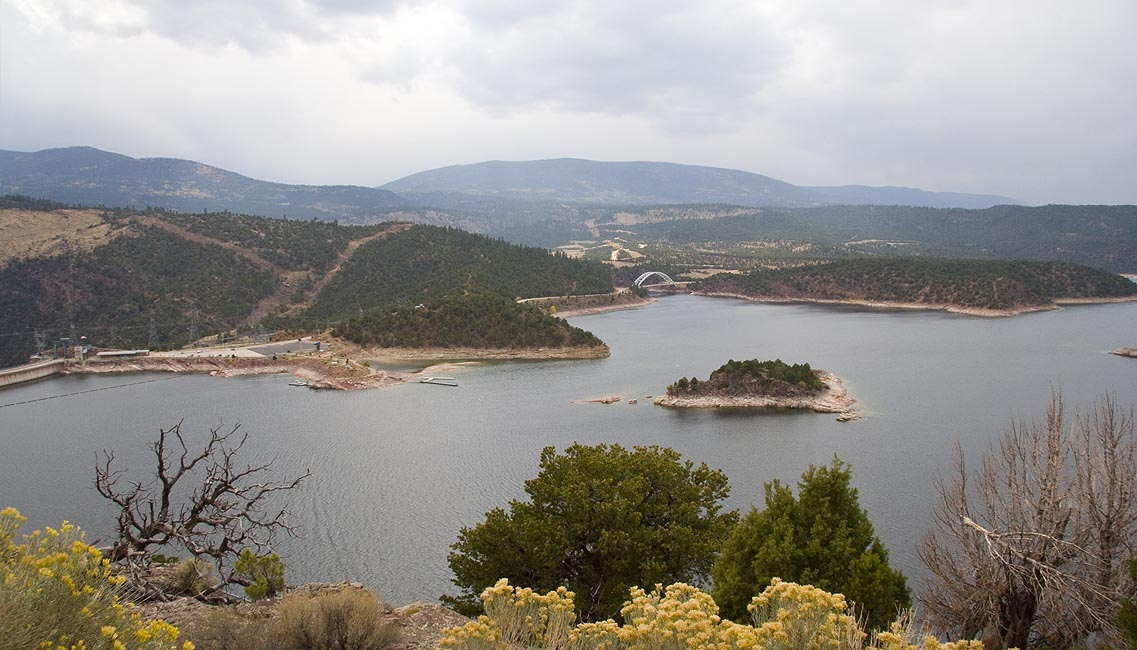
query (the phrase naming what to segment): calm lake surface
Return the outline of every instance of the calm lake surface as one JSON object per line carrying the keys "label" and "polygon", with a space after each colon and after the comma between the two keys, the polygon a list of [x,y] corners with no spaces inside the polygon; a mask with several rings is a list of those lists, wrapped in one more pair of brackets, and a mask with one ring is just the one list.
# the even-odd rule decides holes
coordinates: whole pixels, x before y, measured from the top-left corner
{"label": "calm lake surface", "polygon": [[[210,426],[240,424],[249,435],[247,459],[256,463],[274,458],[281,477],[311,468],[312,478],[289,501],[304,538],[280,544],[290,583],[356,579],[394,603],[434,599],[451,589],[446,556],[461,527],[477,524],[487,510],[523,496],[523,481],[536,475],[539,452],[549,444],[561,449],[575,442],[672,446],[688,458],[726,471],[732,484],[729,507],[761,506],[763,483],[775,478],[793,482],[809,464],[827,464],[835,454],[852,465],[855,486],[893,560],[916,586],[921,570],[916,554],[934,499],[932,477],[946,474],[957,441],[974,460],[1014,418],[1041,418],[1052,389],[1062,389],[1069,405],[1084,405],[1110,391],[1127,407],[1137,404],[1137,360],[1106,354],[1113,348],[1137,345],[1137,303],[1081,306],[999,320],[929,312],[886,312],[814,306],[770,305],[678,295],[639,309],[575,318],[572,322],[597,334],[612,347],[612,357],[604,360],[482,364],[453,372],[460,388],[411,384],[380,391],[330,392],[295,389],[280,375],[233,379],[152,374],[60,378],[0,391],[0,424],[0,507],[13,505],[29,516],[25,531],[71,519],[96,539],[112,532],[113,513],[91,487],[96,453],[109,448],[143,480],[149,466],[147,443],[179,420],[191,440],[201,440]],[[830,414],[676,411],[654,406],[643,396],[659,394],[679,376],[705,376],[727,359],[776,358],[837,372],[868,418],[840,424]],[[609,395],[640,399],[639,404],[571,404],[573,400]]]}

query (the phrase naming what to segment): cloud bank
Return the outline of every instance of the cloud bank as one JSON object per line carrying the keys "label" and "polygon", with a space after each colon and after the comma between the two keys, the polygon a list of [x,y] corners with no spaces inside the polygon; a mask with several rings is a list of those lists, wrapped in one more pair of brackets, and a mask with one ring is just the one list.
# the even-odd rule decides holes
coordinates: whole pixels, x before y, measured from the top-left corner
{"label": "cloud bank", "polygon": [[812,1],[696,1],[402,0],[272,0],[179,2],[175,0],[9,0],[0,7],[0,148],[28,150],[82,143],[131,155],[189,157],[268,180],[376,185],[425,168],[490,159],[525,159],[570,156],[607,160],[659,160],[740,168],[803,184],[882,184],[1011,195],[1029,202],[1137,203],[1137,3],[1097,0],[1075,5],[1048,0],[976,3],[959,0],[835,2]]}

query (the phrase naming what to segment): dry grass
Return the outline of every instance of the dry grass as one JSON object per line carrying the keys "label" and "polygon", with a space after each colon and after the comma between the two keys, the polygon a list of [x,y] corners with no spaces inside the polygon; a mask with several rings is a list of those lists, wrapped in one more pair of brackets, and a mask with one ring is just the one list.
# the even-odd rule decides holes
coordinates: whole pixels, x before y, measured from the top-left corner
{"label": "dry grass", "polygon": [[0,209],[0,268],[15,259],[31,257],[60,255],[71,250],[90,250],[109,241],[115,233],[115,228],[102,220],[98,210],[74,210],[36,211],[17,209]]}

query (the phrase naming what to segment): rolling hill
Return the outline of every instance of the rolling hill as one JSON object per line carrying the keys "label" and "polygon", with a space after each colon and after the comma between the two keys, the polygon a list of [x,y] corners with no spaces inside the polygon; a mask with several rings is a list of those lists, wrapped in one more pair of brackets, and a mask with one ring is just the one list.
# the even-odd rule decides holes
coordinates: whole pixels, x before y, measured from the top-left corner
{"label": "rolling hill", "polygon": [[347,185],[295,185],[262,181],[195,161],[170,158],[134,158],[89,147],[72,147],[30,152],[0,151],[0,194],[16,194],[74,204],[140,208],[157,207],[185,212],[222,211],[278,217],[361,223],[379,221],[393,211],[400,211],[399,219],[482,229],[538,222],[550,218],[574,218],[572,207],[696,204],[730,204],[755,207],[802,207],[853,203],[972,208],[1017,202],[1006,197],[926,191],[906,188],[853,186],[831,187],[803,187],[758,174],[738,170],[660,162],[600,162],[577,159],[562,159],[456,165],[412,174],[378,188]]}
{"label": "rolling hill", "polygon": [[386,184],[383,188],[399,193],[412,203],[456,201],[461,197],[470,197],[601,205],[641,205],[719,203],[759,207],[794,207],[844,204],[898,204],[935,207],[981,207],[1018,202],[1007,197],[969,194],[930,192],[911,188],[853,186],[833,187],[802,187],[755,173],[721,168],[658,162],[603,162],[564,158],[518,162],[495,161],[464,165],[455,165],[417,173]]}
{"label": "rolling hill", "polygon": [[18,194],[73,204],[142,208],[153,206],[186,212],[225,211],[275,217],[332,220],[375,215],[406,204],[399,196],[387,190],[349,185],[326,186],[294,185],[266,182],[193,161],[169,158],[133,158],[88,147],[70,147],[29,153],[0,150],[0,194]]}

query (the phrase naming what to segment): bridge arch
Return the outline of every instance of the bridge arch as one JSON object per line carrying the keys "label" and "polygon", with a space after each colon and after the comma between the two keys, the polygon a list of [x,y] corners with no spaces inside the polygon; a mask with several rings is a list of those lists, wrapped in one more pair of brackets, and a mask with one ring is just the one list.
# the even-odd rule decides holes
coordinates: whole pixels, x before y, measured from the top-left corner
{"label": "bridge arch", "polygon": [[655,271],[650,271],[642,274],[633,282],[634,286],[641,287],[650,278],[656,276],[663,280],[662,284],[667,284],[674,285],[675,283],[669,276],[661,272]]}

